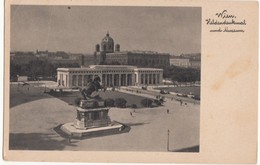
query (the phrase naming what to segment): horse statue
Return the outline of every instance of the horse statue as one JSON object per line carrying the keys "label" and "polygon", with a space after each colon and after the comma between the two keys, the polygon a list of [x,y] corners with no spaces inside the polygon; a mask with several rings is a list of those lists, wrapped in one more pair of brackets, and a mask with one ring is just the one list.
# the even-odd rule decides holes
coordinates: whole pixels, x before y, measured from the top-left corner
{"label": "horse statue", "polygon": [[84,87],[81,91],[81,93],[85,100],[88,100],[86,99],[91,98],[91,94],[95,91],[99,91],[97,90],[102,89],[102,85],[101,87],[100,82],[101,81],[100,77],[96,76],[93,80],[94,81],[90,80],[90,81],[87,85],[85,89]]}

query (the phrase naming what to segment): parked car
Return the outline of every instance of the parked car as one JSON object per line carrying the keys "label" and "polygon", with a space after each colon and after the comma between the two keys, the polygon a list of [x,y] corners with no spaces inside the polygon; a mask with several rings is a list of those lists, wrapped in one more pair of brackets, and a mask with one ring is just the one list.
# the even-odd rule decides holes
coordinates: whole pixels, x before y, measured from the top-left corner
{"label": "parked car", "polygon": [[163,94],[170,94],[170,92],[165,90],[160,90],[160,93]]}
{"label": "parked car", "polygon": [[184,97],[189,97],[187,96],[189,95],[185,94],[178,93],[177,96]]}
{"label": "parked car", "polygon": [[200,100],[200,96],[198,95],[196,95],[192,97],[194,100]]}
{"label": "parked car", "polygon": [[147,90],[147,86],[143,86],[141,87],[143,90]]}

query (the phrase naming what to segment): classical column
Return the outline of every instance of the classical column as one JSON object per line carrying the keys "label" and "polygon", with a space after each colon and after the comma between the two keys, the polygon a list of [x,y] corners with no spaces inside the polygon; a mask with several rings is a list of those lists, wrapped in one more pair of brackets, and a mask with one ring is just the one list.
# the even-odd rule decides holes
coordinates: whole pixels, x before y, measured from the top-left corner
{"label": "classical column", "polygon": [[145,81],[145,85],[148,85],[148,74],[145,74],[144,78],[145,77],[145,79],[144,79]]}
{"label": "classical column", "polygon": [[152,79],[153,81],[152,76],[154,75],[150,74],[150,84],[153,84]]}
{"label": "classical column", "polygon": [[119,74],[119,77],[118,86],[121,86],[121,74]]}
{"label": "classical column", "polygon": [[109,84],[109,74],[106,74],[106,78],[105,76],[106,80],[106,85],[108,88]]}
{"label": "classical column", "polygon": [[146,74],[148,75],[147,78],[147,84],[150,85],[150,74]]}
{"label": "classical column", "polygon": [[162,73],[160,73],[159,76],[160,77],[159,80],[159,84],[163,83],[162,82],[163,76],[162,78]]}
{"label": "classical column", "polygon": [[103,79],[102,74],[98,74],[98,75],[100,78],[100,84],[103,84]]}
{"label": "classical column", "polygon": [[75,85],[78,86],[78,75],[74,75],[76,76],[76,81]]}
{"label": "classical column", "polygon": [[114,81],[114,74],[112,74],[112,86],[115,86]]}
{"label": "classical column", "polygon": [[154,74],[155,80],[155,84],[158,85],[157,82],[157,74]]}
{"label": "classical column", "polygon": [[126,74],[126,86],[130,85],[129,84],[128,80],[129,82],[128,78],[128,75],[130,74]]}
{"label": "classical column", "polygon": [[135,79],[135,74],[131,74],[130,78],[131,76],[131,84],[130,85],[132,86],[137,84],[135,84],[137,77],[138,79],[137,75]]}
{"label": "classical column", "polygon": [[[137,76],[138,82],[138,84],[141,84],[141,86],[144,82],[144,75],[142,74],[138,74]],[[143,82],[143,83],[142,84],[142,82]]]}
{"label": "classical column", "polygon": [[108,86],[111,87],[112,85],[112,74],[109,74],[108,77],[109,81],[108,79]]}
{"label": "classical column", "polygon": [[81,83],[82,81],[81,86],[84,86],[84,75],[82,75],[82,78]]}

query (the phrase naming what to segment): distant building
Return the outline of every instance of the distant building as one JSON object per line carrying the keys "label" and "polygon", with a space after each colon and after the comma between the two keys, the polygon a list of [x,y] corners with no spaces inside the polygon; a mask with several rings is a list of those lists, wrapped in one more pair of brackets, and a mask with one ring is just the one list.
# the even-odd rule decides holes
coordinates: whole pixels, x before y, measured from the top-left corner
{"label": "distant building", "polygon": [[189,59],[177,58],[171,58],[170,61],[170,65],[174,65],[175,66],[187,68],[191,66],[190,61]]}
{"label": "distant building", "polygon": [[17,76],[17,81],[19,82],[28,81],[28,76]]}
{"label": "distant building", "polygon": [[89,55],[82,55],[81,58],[81,66],[88,67],[91,65],[94,65],[95,63],[95,59],[93,55],[93,54]]}
{"label": "distant building", "polygon": [[32,61],[37,59],[37,58],[34,54],[34,52],[22,52],[18,51],[16,52],[12,52],[10,53],[11,57],[10,61],[11,59],[11,63],[12,62],[15,64],[29,64],[31,60]]}
{"label": "distant building", "polygon": [[188,68],[193,68],[200,69],[201,65],[201,57],[200,53],[196,53],[198,54],[182,54],[179,56],[172,56],[170,59],[170,65],[181,67]]}
{"label": "distant building", "polygon": [[166,53],[161,53],[149,51],[120,51],[120,45],[118,44],[114,45],[114,40],[109,36],[108,32],[105,37],[102,40],[100,46],[98,43],[96,46],[96,50],[94,54],[94,60],[96,65],[99,64],[109,64],[128,65],[132,65],[140,67],[154,67],[158,68],[171,65],[170,64],[170,55]]}
{"label": "distant building", "polygon": [[201,68],[201,60],[196,60],[190,59],[190,63],[191,67],[190,65],[191,68],[196,68],[197,69]]}
{"label": "distant building", "polygon": [[189,54],[182,54],[178,57],[185,58],[196,60],[201,60],[201,54],[199,53],[191,53]]}
{"label": "distant building", "polygon": [[131,86],[154,85],[158,85],[162,84],[163,76],[163,69],[147,68],[137,68],[136,66],[122,65],[91,65],[93,66],[82,68],[57,68],[57,82],[60,87],[68,88],[79,87],[83,87],[87,85],[95,76],[99,76],[101,78],[101,82],[102,86],[107,87]]}

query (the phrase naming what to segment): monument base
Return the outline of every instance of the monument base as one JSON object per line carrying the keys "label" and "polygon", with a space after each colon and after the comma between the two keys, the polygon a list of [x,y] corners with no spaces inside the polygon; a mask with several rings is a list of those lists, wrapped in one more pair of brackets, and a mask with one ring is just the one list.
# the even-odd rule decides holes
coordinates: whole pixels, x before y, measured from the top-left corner
{"label": "monument base", "polygon": [[108,126],[94,128],[84,129],[78,129],[75,127],[73,122],[68,123],[64,124],[61,126],[61,130],[68,135],[73,138],[91,137],[96,136],[100,136],[110,134],[115,134],[119,133],[123,130],[125,126],[124,125],[114,121]]}

